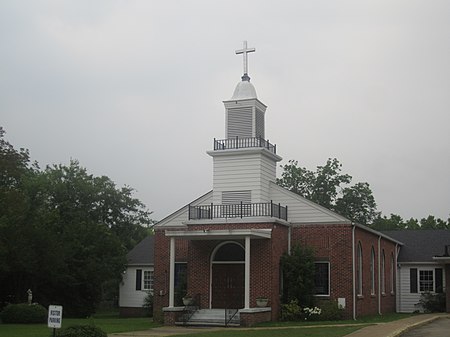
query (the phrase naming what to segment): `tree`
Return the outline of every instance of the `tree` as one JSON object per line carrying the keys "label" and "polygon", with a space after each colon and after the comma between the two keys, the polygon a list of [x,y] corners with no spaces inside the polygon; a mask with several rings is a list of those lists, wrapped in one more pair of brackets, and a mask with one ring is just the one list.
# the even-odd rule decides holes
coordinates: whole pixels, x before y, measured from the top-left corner
{"label": "tree", "polygon": [[36,300],[45,305],[52,302],[64,305],[66,314],[77,316],[86,316],[93,312],[101,297],[103,284],[112,284],[117,292],[126,261],[125,256],[127,251],[148,234],[147,228],[151,222],[150,213],[141,202],[133,197],[133,189],[127,186],[119,188],[106,176],[96,177],[90,174],[76,161],[71,161],[69,165],[57,165],[49,166],[44,170],[40,170],[37,165],[30,163],[28,151],[23,149],[17,150],[3,138],[5,132],[0,127],[0,303],[23,301],[27,289],[32,288]]}
{"label": "tree", "polygon": [[351,183],[352,177],[347,174],[341,174],[342,166],[336,158],[333,159],[329,158],[324,166],[318,166],[315,172],[309,170],[305,168],[299,167],[297,161],[291,160],[286,165],[282,166],[283,170],[280,179],[277,179],[277,184],[287,189],[340,214],[348,218],[353,221],[363,224],[368,224],[372,222],[377,214],[376,207],[376,203],[368,183],[358,183],[352,186],[346,186]]}
{"label": "tree", "polygon": [[308,247],[304,247],[300,245],[294,245],[291,250],[291,254],[284,253],[280,259],[283,276],[283,302],[288,303],[296,299],[301,306],[309,306],[313,303],[314,280],[314,257],[312,249]]}

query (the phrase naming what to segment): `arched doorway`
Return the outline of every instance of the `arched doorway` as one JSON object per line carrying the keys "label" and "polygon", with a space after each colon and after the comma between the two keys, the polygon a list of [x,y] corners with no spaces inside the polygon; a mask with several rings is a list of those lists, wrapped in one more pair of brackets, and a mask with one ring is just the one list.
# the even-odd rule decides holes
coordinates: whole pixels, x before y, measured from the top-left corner
{"label": "arched doorway", "polygon": [[245,250],[241,245],[236,242],[229,241],[219,244],[212,254],[211,263],[212,278],[211,283],[211,308],[231,308],[238,309],[244,307],[245,271]]}

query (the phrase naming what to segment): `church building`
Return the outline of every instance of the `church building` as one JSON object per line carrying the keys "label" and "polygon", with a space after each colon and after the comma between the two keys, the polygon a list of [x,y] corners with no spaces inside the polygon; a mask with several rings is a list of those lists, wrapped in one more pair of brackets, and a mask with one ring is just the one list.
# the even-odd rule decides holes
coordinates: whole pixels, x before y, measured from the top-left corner
{"label": "church building", "polygon": [[283,283],[280,265],[280,257],[297,243],[311,247],[315,255],[315,296],[322,301],[335,301],[343,308],[345,317],[349,319],[372,314],[396,312],[396,272],[397,258],[401,243],[387,235],[351,221],[276,184],[276,169],[282,159],[277,146],[267,140],[265,132],[265,116],[267,107],[258,97],[247,71],[247,54],[256,51],[244,42],[243,49],[236,51],[244,57],[244,72],[230,99],[224,101],[225,113],[225,137],[212,140],[212,149],[207,152],[213,163],[213,189],[155,224],[154,277],[154,317],[169,325],[179,322],[200,322],[216,315],[229,324],[247,326],[280,318]]}

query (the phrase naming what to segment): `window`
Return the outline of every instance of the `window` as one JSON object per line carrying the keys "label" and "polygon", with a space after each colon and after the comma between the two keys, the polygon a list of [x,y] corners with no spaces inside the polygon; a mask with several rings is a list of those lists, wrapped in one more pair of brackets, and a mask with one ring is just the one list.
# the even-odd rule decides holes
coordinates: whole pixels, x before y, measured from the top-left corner
{"label": "window", "polygon": [[382,294],[385,294],[386,289],[385,288],[385,253],[383,249],[381,259],[381,290]]}
{"label": "window", "polygon": [[371,295],[374,295],[375,293],[375,251],[373,247],[372,246],[371,254],[370,267],[370,271],[371,289]]}
{"label": "window", "polygon": [[151,290],[152,292],[153,288],[154,275],[153,271],[147,270],[145,270],[143,274],[143,290]]}
{"label": "window", "polygon": [[434,290],[433,283],[434,285],[433,278],[433,270],[420,270],[419,273],[419,288],[420,292],[431,292]]}
{"label": "window", "polygon": [[395,273],[395,262],[393,254],[391,252],[391,258],[390,281],[390,288],[391,294],[394,294],[395,285],[394,281],[395,281],[394,277]]}
{"label": "window", "polygon": [[329,290],[329,283],[330,281],[329,276],[329,272],[330,266],[329,262],[315,262],[315,275],[314,279],[315,283],[315,294],[318,295],[323,295],[328,296],[330,295]]}
{"label": "window", "polygon": [[135,289],[138,290],[153,290],[153,284],[154,276],[153,271],[149,270],[136,269],[136,285]]}
{"label": "window", "polygon": [[362,278],[362,271],[363,267],[362,256],[362,247],[360,242],[358,245],[357,253],[357,257],[356,262],[357,263],[356,270],[356,281],[357,291],[357,295],[362,296],[363,292],[362,285],[363,285]]}

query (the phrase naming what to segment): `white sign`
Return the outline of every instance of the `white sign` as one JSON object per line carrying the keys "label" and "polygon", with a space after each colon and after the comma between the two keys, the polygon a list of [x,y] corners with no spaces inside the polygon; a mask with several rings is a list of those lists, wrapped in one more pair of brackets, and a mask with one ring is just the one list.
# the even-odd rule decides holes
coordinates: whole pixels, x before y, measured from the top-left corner
{"label": "white sign", "polygon": [[62,320],[62,313],[63,307],[61,306],[54,305],[50,305],[48,311],[48,327],[51,328],[61,328]]}

